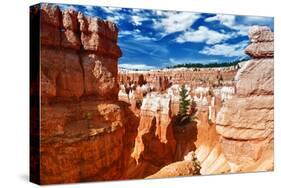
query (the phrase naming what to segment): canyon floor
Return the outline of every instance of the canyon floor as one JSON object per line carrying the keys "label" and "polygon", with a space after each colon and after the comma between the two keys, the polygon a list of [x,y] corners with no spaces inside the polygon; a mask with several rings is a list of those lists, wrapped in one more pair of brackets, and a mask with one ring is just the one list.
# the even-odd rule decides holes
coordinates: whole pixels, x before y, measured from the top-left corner
{"label": "canyon floor", "polygon": [[[148,178],[156,178],[248,172],[268,171],[274,169],[273,146],[274,119],[273,56],[273,33],[269,28],[253,26],[248,33],[251,42],[244,51],[252,58],[244,62],[239,62],[239,66],[194,69],[187,68],[164,69],[145,71],[118,69],[118,59],[123,55],[117,41],[118,29],[114,23],[94,17],[88,17],[79,12],[68,10],[61,11],[56,5],[44,4],[38,10],[34,10],[33,15],[40,14],[41,18],[41,84],[40,171],[40,182],[44,184]],[[180,125],[176,122],[181,104],[181,91],[184,87],[186,91],[186,96],[190,103],[187,114],[193,118]]]}

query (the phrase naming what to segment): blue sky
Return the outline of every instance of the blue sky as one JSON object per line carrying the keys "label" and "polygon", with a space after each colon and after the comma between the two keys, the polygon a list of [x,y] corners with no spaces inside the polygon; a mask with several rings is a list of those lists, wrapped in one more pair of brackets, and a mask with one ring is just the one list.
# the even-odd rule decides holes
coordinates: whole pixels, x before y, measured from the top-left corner
{"label": "blue sky", "polygon": [[247,57],[244,53],[244,48],[248,45],[249,41],[247,34],[249,27],[253,25],[265,25],[273,29],[273,18],[269,17],[245,16],[218,14],[200,13],[156,10],[136,9],[105,7],[70,5],[59,5],[63,10],[68,8],[83,12],[86,15],[99,17],[103,19],[110,20],[117,24],[119,29],[118,44],[122,48],[123,55],[119,60],[119,67],[135,69],[146,69],[161,68],[173,65],[185,63],[207,63],[231,61]]}

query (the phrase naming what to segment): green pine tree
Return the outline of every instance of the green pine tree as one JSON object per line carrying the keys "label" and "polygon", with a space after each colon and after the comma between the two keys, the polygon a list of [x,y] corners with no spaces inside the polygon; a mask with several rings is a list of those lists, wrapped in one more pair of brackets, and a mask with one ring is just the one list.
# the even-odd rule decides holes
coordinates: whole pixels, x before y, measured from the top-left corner
{"label": "green pine tree", "polygon": [[187,99],[187,90],[184,85],[182,85],[180,91],[180,99],[179,103],[180,101],[179,108],[179,115],[181,116],[185,116],[187,115],[187,111],[190,105],[190,101],[191,100]]}
{"label": "green pine tree", "polygon": [[186,125],[186,123],[190,122],[192,118],[191,117],[189,113],[188,115],[188,110],[191,104],[190,100],[186,98],[189,96],[188,95],[187,91],[184,85],[182,85],[180,91],[180,98],[179,103],[180,101],[179,107],[179,111],[176,117],[176,123],[177,125],[182,126]]}

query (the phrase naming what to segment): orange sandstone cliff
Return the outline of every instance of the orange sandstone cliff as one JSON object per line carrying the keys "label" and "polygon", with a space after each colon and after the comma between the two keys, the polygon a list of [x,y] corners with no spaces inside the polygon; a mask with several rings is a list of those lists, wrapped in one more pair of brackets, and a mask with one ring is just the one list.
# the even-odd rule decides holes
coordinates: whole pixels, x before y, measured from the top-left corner
{"label": "orange sandstone cliff", "polygon": [[70,10],[61,11],[56,5],[42,4],[40,11],[41,21],[41,49],[40,53],[41,65],[41,107],[40,164],[40,176],[42,184],[78,182],[83,181],[121,179],[122,171],[125,167],[135,137],[138,118],[129,110],[128,105],[117,100],[118,89],[117,76],[117,65],[118,59],[121,55],[121,51],[117,44],[118,29],[114,23],[94,18],[86,17],[80,13]]}

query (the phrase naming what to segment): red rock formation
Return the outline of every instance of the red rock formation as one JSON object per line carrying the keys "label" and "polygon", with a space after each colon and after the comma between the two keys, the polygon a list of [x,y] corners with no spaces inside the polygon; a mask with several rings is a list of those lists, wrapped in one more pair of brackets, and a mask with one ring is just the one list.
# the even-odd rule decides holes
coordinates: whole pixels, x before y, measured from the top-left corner
{"label": "red rock formation", "polygon": [[160,96],[148,95],[144,100],[142,104],[140,115],[140,123],[138,128],[138,132],[135,140],[135,144],[134,149],[131,155],[135,160],[136,162],[132,164],[131,168],[135,168],[132,173],[135,171],[140,171],[139,166],[145,166],[141,168],[145,168],[153,166],[153,170],[151,171],[148,169],[142,171],[147,171],[152,172],[149,174],[145,173],[141,174],[139,172],[135,178],[143,178],[151,173],[170,163],[174,160],[175,146],[175,140],[174,140],[170,114],[170,98],[167,96]]}
{"label": "red rock formation", "polygon": [[[189,69],[179,68],[179,69],[155,70],[145,71],[141,71],[119,70],[118,81],[123,84],[133,83],[137,83],[142,76],[144,81],[154,85],[157,91],[163,91],[169,87],[173,84],[187,84],[191,86],[216,85],[222,84],[223,85],[233,85],[233,79],[236,74],[237,70],[233,68],[229,68],[199,69],[195,72],[193,69]],[[222,76],[222,80],[218,79]]]}
{"label": "red rock formation", "polygon": [[94,18],[87,18],[70,9],[62,12],[57,6],[43,3],[40,10],[41,18],[41,100],[40,165],[40,178],[42,184],[79,182],[81,181],[122,179],[122,173],[128,164],[138,124],[138,119],[130,110],[127,104],[117,101],[118,86],[117,81],[117,62],[122,53],[117,45],[117,37],[118,29],[113,23]]}
{"label": "red rock formation", "polygon": [[[199,107],[197,114],[198,119],[190,123],[183,127],[180,127],[176,125],[173,125],[173,131],[176,142],[175,160],[176,162],[164,167],[153,175],[146,177],[149,178],[171,177],[180,176],[185,176],[200,175],[196,171],[200,170],[200,174],[205,175],[226,173],[230,171],[230,167],[222,151],[219,141],[219,136],[216,131],[216,128],[214,124],[209,124],[208,117],[208,106]],[[194,154],[197,159],[195,165],[191,155]],[[201,169],[195,168],[200,165]]]}
{"label": "red rock formation", "polygon": [[[43,91],[47,92],[45,87],[53,87],[52,91],[48,91],[48,99],[52,99],[52,97],[74,97],[78,98],[82,96],[95,96],[100,98],[109,99],[116,98],[118,92],[117,75],[117,60],[121,55],[121,51],[117,44],[116,45],[118,28],[113,23],[95,18],[84,17],[83,15],[72,10],[67,10],[62,13],[56,5],[42,4],[41,9],[41,36],[41,57],[42,65],[43,83],[48,83],[46,86],[42,85]],[[44,94],[42,97],[45,98]]]}
{"label": "red rock formation", "polygon": [[[148,178],[161,177],[168,177],[182,175],[192,175],[192,170],[193,166],[187,166],[191,163],[189,157],[190,152],[194,151],[201,165],[200,174],[214,174],[230,172],[251,172],[273,170],[273,93],[273,33],[267,28],[254,27],[248,32],[252,43],[246,48],[246,52],[255,59],[246,62],[236,75],[236,79],[238,80],[236,94],[225,102],[222,107],[217,116],[216,125],[208,123],[208,110],[203,107],[199,107],[198,119],[184,128],[174,127],[174,135],[177,143],[176,156],[176,160],[185,160],[180,162],[174,163],[163,168],[158,172]],[[187,167],[185,169],[182,165]]]}
{"label": "red rock formation", "polygon": [[57,104],[42,106],[41,133],[41,180],[43,184],[56,183],[64,183],[94,180],[113,179],[119,178],[119,171],[122,166],[122,152],[124,145],[123,139],[124,135],[124,116],[122,107],[114,102],[104,103],[87,101],[77,103],[61,104]]}
{"label": "red rock formation", "polygon": [[266,27],[254,27],[248,32],[252,42],[246,49],[246,52],[255,58],[247,62],[237,74],[238,83],[237,84],[237,95],[225,103],[222,108],[217,117],[217,130],[221,137],[221,143],[223,151],[227,159],[232,165],[232,171],[236,172],[241,171],[245,172],[250,171],[264,171],[273,169],[273,120],[274,107],[273,96],[274,92],[273,85],[273,66],[273,33]]}
{"label": "red rock formation", "polygon": [[[190,152],[194,152],[201,165],[201,174],[215,174],[228,172],[269,170],[273,168],[273,34],[266,28],[256,28],[250,31],[250,36],[252,43],[245,51],[256,59],[247,62],[240,70],[237,75],[238,80],[236,96],[227,100],[224,104],[216,119],[216,126],[208,121],[208,106],[198,107],[198,119],[185,128],[172,127],[172,119],[179,109],[177,99],[168,94],[152,94],[143,90],[147,83],[153,84],[158,91],[166,90],[170,83],[177,84],[188,83],[192,86],[218,84],[218,76],[222,75],[223,79],[222,85],[233,85],[233,80],[236,70],[214,70],[203,70],[199,71],[185,70],[137,72],[130,73],[124,72],[117,76],[117,64],[121,51],[117,44],[118,29],[113,23],[95,18],[86,17],[80,13],[68,9],[62,13],[58,7],[46,4],[42,4],[40,12],[41,16],[41,52],[41,143],[40,147],[41,161],[40,172],[42,184],[74,182],[96,180],[111,180],[141,178],[154,174],[149,178],[185,175],[194,175],[194,165],[190,161]],[[127,103],[117,101],[118,93],[118,81],[125,84],[121,94],[124,100],[132,104],[130,109]],[[127,92],[125,85],[129,82],[138,84],[131,93]],[[138,99],[143,99],[140,112],[136,108]],[[210,103],[210,99],[203,95],[202,103]],[[219,105],[211,107],[217,111]],[[173,161],[181,161],[170,165]]]}
{"label": "red rock formation", "polygon": [[210,124],[208,120],[208,106],[203,107],[203,106],[198,109],[197,115],[198,119],[195,121],[189,124],[184,128],[179,127],[175,127],[175,137],[177,141],[177,149],[176,160],[189,160],[188,154],[189,155],[191,151],[194,151],[200,164],[201,164],[201,168],[200,173],[204,175],[211,174],[217,174],[229,172],[230,168],[222,152],[221,147],[219,143],[219,136],[216,131],[216,128],[214,124]]}

